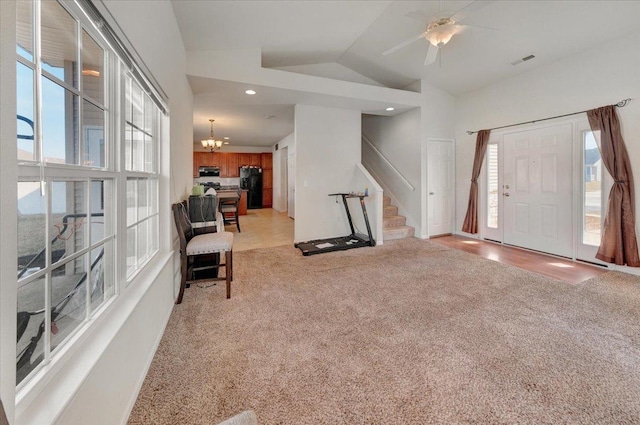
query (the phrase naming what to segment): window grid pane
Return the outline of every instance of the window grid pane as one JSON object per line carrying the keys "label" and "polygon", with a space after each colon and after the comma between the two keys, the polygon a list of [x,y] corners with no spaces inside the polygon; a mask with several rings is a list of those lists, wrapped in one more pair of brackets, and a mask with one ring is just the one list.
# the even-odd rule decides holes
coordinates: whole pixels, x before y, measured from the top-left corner
{"label": "window grid pane", "polygon": [[105,168],[105,146],[104,139],[105,111],[84,99],[83,102],[83,166]]}
{"label": "window grid pane", "polygon": [[601,156],[593,132],[586,130],[583,134],[583,189],[583,229],[582,242],[586,245],[598,246],[600,244],[602,221],[602,187],[603,165]]}
{"label": "window grid pane", "polygon": [[103,105],[105,97],[104,90],[104,51],[94,40],[94,39],[83,30],[82,39],[82,85],[83,94]]}
{"label": "window grid pane", "polygon": [[34,141],[34,125],[33,127],[35,113],[34,106],[34,71],[30,68],[19,62],[17,64],[17,113],[18,117],[17,128],[18,137],[17,138],[17,144],[18,152],[17,156],[19,161],[36,161],[36,153]]}
{"label": "window grid pane", "polygon": [[78,44],[77,35],[77,24],[75,20],[61,5],[54,1],[43,1],[41,4],[41,18],[42,24],[41,28],[42,46],[42,68],[73,87],[78,88],[77,73],[77,48]]}
{"label": "window grid pane", "polygon": [[51,223],[50,235],[52,239],[51,254],[51,260],[52,264],[87,247],[88,220],[86,212],[87,200],[87,184],[83,181],[54,181],[51,185]]}
{"label": "window grid pane", "polygon": [[91,316],[105,302],[115,295],[115,285],[114,280],[110,274],[110,267],[108,267],[108,259],[113,258],[113,252],[112,254],[113,245],[111,241],[92,249],[90,257],[91,261],[90,286],[90,310]]}
{"label": "window grid pane", "polygon": [[51,310],[52,314],[51,335],[52,354],[58,346],[84,321],[87,314],[86,297],[87,273],[86,274],[88,255],[85,254],[58,267],[53,269],[51,276]]}
{"label": "window grid pane", "polygon": [[498,144],[489,144],[487,150],[487,228],[498,228],[499,185],[498,184]]}
{"label": "window grid pane", "polygon": [[47,212],[46,197],[40,196],[40,182],[34,181],[27,182],[19,182],[17,188],[18,198],[17,202],[18,212],[17,232],[18,238],[17,244],[18,252],[18,279],[25,278],[45,267],[47,243],[46,236],[46,228]]}
{"label": "window grid pane", "polygon": [[43,152],[45,162],[53,163],[79,165],[78,122],[78,104],[79,100],[77,95],[59,85],[46,77],[42,77],[42,110]]}

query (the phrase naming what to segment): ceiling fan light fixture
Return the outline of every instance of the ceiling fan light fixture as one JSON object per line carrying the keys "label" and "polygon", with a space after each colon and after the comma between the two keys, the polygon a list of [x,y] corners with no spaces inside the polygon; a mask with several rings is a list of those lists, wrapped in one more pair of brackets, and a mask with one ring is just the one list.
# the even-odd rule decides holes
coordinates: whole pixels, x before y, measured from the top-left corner
{"label": "ceiling fan light fixture", "polygon": [[460,25],[448,24],[436,26],[428,30],[424,33],[424,37],[434,46],[440,47],[446,44],[450,41],[452,37],[460,31],[462,27]]}

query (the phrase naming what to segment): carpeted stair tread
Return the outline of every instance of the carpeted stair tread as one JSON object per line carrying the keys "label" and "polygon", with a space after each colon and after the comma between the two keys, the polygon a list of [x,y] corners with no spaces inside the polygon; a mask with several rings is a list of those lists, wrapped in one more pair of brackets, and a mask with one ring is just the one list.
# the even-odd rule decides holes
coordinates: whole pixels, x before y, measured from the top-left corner
{"label": "carpeted stair tread", "polygon": [[388,206],[384,206],[383,209],[383,217],[387,217],[394,216],[398,215],[398,208],[395,206],[390,205]]}
{"label": "carpeted stair tread", "polygon": [[391,198],[388,196],[383,196],[383,206],[387,206],[391,205]]}
{"label": "carpeted stair tread", "polygon": [[405,226],[406,224],[406,217],[400,215],[396,215],[394,216],[384,217],[383,220],[383,229],[391,228],[392,227]]}
{"label": "carpeted stair tread", "polygon": [[405,238],[409,238],[414,236],[415,230],[413,227],[404,225],[406,226],[399,226],[387,228],[383,228],[383,240],[385,241]]}

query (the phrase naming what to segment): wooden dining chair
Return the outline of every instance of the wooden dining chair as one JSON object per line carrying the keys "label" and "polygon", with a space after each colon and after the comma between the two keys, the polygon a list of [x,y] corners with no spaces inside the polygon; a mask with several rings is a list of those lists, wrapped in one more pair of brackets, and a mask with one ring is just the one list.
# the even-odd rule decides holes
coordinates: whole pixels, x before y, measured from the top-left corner
{"label": "wooden dining chair", "polygon": [[[180,243],[181,271],[181,282],[176,304],[181,304],[185,288],[194,283],[216,280],[226,280],[226,299],[230,298],[231,292],[231,283],[233,279],[233,263],[232,259],[233,239],[233,232],[217,232],[195,235],[190,222],[187,201],[172,204],[172,209]],[[221,257],[224,252],[225,259],[224,264],[211,260],[212,254],[217,254]],[[225,277],[218,277],[217,272],[223,265],[225,269]],[[215,276],[199,276],[209,271],[216,271]]]}
{"label": "wooden dining chair", "polygon": [[234,199],[225,199],[223,198],[219,200],[219,209],[222,214],[224,223],[225,225],[230,224],[236,224],[237,229],[240,234],[241,231],[239,221],[239,206],[241,194],[241,190],[239,187],[238,192],[238,197]]}

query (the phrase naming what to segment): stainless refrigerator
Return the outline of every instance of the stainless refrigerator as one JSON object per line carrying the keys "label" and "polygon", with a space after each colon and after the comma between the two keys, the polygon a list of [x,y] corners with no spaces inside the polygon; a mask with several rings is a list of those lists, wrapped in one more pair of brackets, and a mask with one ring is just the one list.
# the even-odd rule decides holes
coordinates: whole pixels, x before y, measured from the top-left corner
{"label": "stainless refrigerator", "polygon": [[244,166],[240,168],[240,188],[248,191],[247,196],[247,209],[253,209],[262,208],[262,167]]}

